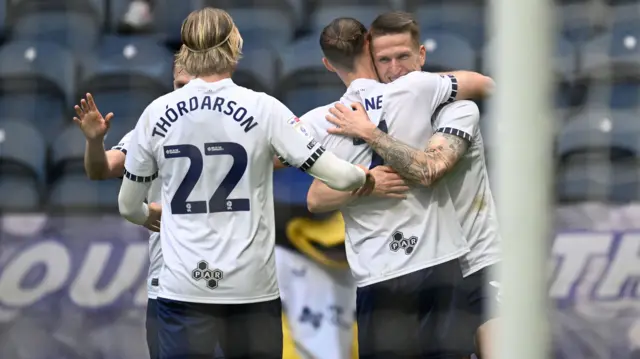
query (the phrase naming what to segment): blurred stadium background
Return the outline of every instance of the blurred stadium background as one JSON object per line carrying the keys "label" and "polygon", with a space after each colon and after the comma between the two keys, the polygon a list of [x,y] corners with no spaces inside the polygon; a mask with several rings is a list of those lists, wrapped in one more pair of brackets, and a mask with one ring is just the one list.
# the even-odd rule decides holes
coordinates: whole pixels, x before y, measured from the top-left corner
{"label": "blurred stadium background", "polygon": [[[420,23],[427,52],[426,70],[468,69],[491,75],[492,40],[484,16],[487,6],[480,0],[196,0],[153,0],[149,21],[139,26],[125,26],[132,0],[0,0],[0,271],[0,359],[130,359],[147,358],[143,328],[147,247],[147,232],[121,220],[116,211],[119,181],[89,182],[83,170],[84,135],[72,124],[73,106],[86,91],[94,94],[100,110],[116,113],[104,147],[109,148],[133,127],[148,102],[171,90],[172,53],[180,46],[180,23],[191,10],[207,5],[223,8],[231,13],[245,40],[244,57],[233,79],[239,84],[277,96],[298,115],[339,98],[345,87],[321,66],[318,31],[334,17],[353,16],[368,25],[378,14],[390,9],[412,10]],[[557,35],[553,66],[556,82],[555,237],[550,248],[550,288],[554,358],[619,359],[640,358],[640,231],[640,170],[640,0],[557,0],[555,7]],[[279,229],[295,216],[304,216],[304,195],[309,182],[305,177],[287,169],[275,175]],[[484,135],[491,150],[500,150],[489,132]],[[281,246],[290,246],[282,229],[279,238]],[[482,126],[489,129],[490,116],[483,116]],[[522,71],[537,71],[523,62]]]}

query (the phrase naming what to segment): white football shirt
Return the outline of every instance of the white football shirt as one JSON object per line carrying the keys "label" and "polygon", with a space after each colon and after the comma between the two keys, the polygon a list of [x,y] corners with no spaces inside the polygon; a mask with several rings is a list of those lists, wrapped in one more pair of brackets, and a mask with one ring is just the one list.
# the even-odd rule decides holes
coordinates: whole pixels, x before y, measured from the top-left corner
{"label": "white football shirt", "polygon": [[162,185],[162,210],[161,240],[164,264],[160,274],[159,297],[189,302],[230,304],[259,302],[276,299],[279,295],[275,270],[274,248],[275,244],[272,173],[274,153],[278,153],[290,164],[303,170],[309,169],[325,150],[303,128],[291,111],[273,97],[238,86],[229,78],[211,84],[196,78],[182,88],[159,98],[147,107],[137,124],[125,162],[125,176],[131,181],[148,181],[159,175]]}
{"label": "white football shirt", "polygon": [[500,238],[498,221],[493,196],[489,184],[483,141],[479,127],[479,111],[477,105],[470,101],[457,101],[441,108],[434,114],[433,120],[435,131],[456,135],[465,139],[470,142],[469,149],[452,170],[442,180],[448,187],[462,227],[470,248],[470,252],[459,260],[464,277],[468,276],[485,267],[500,262]]}
{"label": "white football shirt", "polygon": [[[152,299],[156,299],[159,285],[159,276],[163,263],[162,253],[160,241],[159,239],[160,235],[158,232],[153,232],[149,231],[150,235],[149,242],[149,255],[150,261],[147,282],[147,286],[148,298]],[[157,179],[152,181],[147,198],[147,203],[160,203],[161,196],[160,187],[162,182]],[[133,130],[124,135],[117,145],[112,147],[113,150],[118,150],[124,153],[126,155],[134,132]]]}
{"label": "white football shirt", "polygon": [[[458,258],[469,251],[447,188],[444,184],[436,184],[428,188],[417,186],[411,188],[405,200],[373,197],[364,197],[352,202],[341,210],[346,224],[346,251],[350,267],[360,287],[397,277]],[[433,132],[430,118],[439,105],[455,99],[457,88],[456,78],[423,72],[413,72],[389,84],[383,84],[371,79],[360,79],[353,81],[340,101],[347,106],[356,101],[363,104],[372,122],[385,132],[411,145],[422,148]],[[352,163],[373,167],[384,163],[364,141],[326,133],[327,129],[334,126],[324,118],[332,104],[313,110],[301,117],[301,121],[312,131],[314,137],[337,156]]]}

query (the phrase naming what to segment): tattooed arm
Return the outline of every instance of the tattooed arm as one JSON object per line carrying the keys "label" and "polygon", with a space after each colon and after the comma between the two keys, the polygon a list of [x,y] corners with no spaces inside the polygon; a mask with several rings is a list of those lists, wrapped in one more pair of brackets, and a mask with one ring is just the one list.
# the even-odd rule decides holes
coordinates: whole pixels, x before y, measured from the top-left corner
{"label": "tattooed arm", "polygon": [[367,142],[372,149],[383,158],[385,164],[391,167],[405,179],[417,184],[428,186],[444,176],[462,157],[466,152],[472,139],[472,135],[477,131],[479,112],[477,105],[469,101],[456,101],[451,104],[445,105],[432,123],[436,126],[437,130],[430,139],[425,150],[416,149],[378,129],[370,120],[365,110],[361,104],[357,103],[352,104],[350,108],[337,103],[334,108],[329,109],[330,114],[325,119],[338,127],[327,129],[329,133],[359,138]]}
{"label": "tattooed arm", "polygon": [[439,132],[435,133],[430,139],[425,150],[420,150],[412,147],[375,128],[370,136],[363,138],[372,148],[376,152],[384,159],[385,163],[393,168],[403,177],[411,182],[425,186],[429,186],[445,175],[467,151],[469,142],[457,136]]}

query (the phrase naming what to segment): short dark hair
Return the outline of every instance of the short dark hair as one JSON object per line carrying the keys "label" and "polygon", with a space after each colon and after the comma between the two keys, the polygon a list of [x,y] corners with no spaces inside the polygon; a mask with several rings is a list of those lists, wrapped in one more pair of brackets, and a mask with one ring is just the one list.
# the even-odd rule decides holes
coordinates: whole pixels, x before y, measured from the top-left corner
{"label": "short dark hair", "polygon": [[394,11],[381,14],[372,23],[369,33],[370,39],[372,40],[379,36],[400,34],[409,33],[415,45],[419,46],[421,42],[419,25],[411,13],[399,11]]}
{"label": "short dark hair", "polygon": [[324,55],[331,64],[343,70],[350,71],[354,71],[355,62],[355,58],[363,53],[367,34],[367,29],[362,23],[353,18],[337,18],[324,28],[320,37],[320,45]]}

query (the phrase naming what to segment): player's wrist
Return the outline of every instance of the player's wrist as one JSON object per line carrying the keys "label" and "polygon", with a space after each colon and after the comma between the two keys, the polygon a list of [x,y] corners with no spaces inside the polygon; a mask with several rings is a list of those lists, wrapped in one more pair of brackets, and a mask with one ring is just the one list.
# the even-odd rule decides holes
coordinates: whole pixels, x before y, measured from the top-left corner
{"label": "player's wrist", "polygon": [[93,136],[89,137],[85,135],[86,141],[89,145],[101,145],[101,147],[104,143],[105,136],[104,135],[98,136]]}
{"label": "player's wrist", "polygon": [[378,132],[381,132],[376,126],[371,123],[371,124],[366,127],[359,133],[359,137],[366,142],[369,142],[374,140],[379,136]]}

